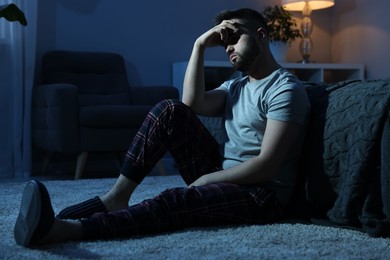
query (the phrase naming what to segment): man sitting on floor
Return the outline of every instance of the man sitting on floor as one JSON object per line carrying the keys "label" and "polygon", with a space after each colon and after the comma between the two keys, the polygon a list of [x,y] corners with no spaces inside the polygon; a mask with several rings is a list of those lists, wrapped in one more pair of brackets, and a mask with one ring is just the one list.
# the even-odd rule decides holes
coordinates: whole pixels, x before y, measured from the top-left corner
{"label": "man sitting on floor", "polygon": [[[165,100],[156,105],[147,116],[128,150],[124,164],[116,183],[106,194],[66,208],[55,217],[48,192],[42,182],[32,181],[27,184],[22,199],[20,212],[14,228],[16,244],[26,246],[73,240],[88,240],[121,238],[136,235],[172,231],[195,226],[234,224],[260,224],[273,222],[279,219],[294,190],[297,163],[303,143],[310,107],[306,92],[299,80],[276,62],[269,49],[269,40],[266,23],[260,13],[250,9],[221,12],[216,18],[215,26],[203,34],[195,41],[185,76],[182,102],[175,100]],[[166,190],[154,198],[146,200],[136,205],[128,206],[131,194],[167,151],[171,152],[178,169],[188,187],[179,187]],[[204,51],[214,46],[223,46],[234,68],[243,72],[247,76],[227,81],[215,90],[205,92],[204,73]],[[223,144],[219,145],[195,115],[222,116],[228,138]],[[65,219],[77,219],[80,221],[69,221]]]}

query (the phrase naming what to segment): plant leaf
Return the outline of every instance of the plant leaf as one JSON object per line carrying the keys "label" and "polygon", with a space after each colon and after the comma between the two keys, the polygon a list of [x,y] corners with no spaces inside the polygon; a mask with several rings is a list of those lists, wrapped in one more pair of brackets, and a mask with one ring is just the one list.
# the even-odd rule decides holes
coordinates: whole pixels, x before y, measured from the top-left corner
{"label": "plant leaf", "polygon": [[291,13],[284,9],[280,6],[274,5],[276,6],[268,6],[263,10],[262,14],[265,19],[267,23],[269,34],[269,38],[271,42],[277,41],[281,41],[289,44],[297,38],[301,38],[302,36],[299,30],[296,26],[296,24],[291,15]]}
{"label": "plant leaf", "polygon": [[27,20],[23,11],[18,8],[15,4],[8,4],[4,5],[0,5],[0,18],[4,17],[7,20],[12,22],[15,21],[19,21],[20,24],[24,26],[28,25],[27,24]]}

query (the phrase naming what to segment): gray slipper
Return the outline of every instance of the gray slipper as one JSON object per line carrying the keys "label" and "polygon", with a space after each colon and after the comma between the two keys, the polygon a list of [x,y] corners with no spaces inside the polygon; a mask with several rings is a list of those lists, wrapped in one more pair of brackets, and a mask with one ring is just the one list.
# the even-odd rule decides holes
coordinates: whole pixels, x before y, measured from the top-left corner
{"label": "gray slipper", "polygon": [[41,182],[35,181],[34,180],[27,183],[22,198],[19,215],[18,216],[14,228],[14,237],[17,244],[23,246],[27,247],[37,242],[47,235],[51,229],[54,222],[54,212],[51,203],[50,197],[46,188]]}
{"label": "gray slipper", "polygon": [[89,199],[85,201],[68,207],[59,212],[59,213],[56,217],[60,219],[79,219],[88,218],[92,216],[92,215],[96,213],[101,212],[107,213],[108,212],[101,200],[97,195],[95,198]]}

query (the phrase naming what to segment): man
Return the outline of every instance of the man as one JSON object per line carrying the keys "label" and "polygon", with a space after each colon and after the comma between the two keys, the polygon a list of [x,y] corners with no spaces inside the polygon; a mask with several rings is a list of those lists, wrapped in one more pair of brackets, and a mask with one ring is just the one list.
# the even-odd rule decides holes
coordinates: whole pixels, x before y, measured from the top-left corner
{"label": "man", "polygon": [[[305,91],[297,78],[276,63],[269,49],[269,41],[265,21],[259,13],[250,9],[241,9],[233,11],[225,11],[217,16],[215,26],[199,37],[195,42],[184,80],[183,103],[176,100],[163,100],[151,110],[129,148],[121,173],[113,187],[106,194],[66,208],[55,217],[47,190],[42,183],[34,181],[28,182],[23,195],[20,212],[14,229],[15,239],[18,244],[26,246],[71,240],[104,239],[171,231],[189,227],[204,225],[269,223],[280,219],[293,191],[297,163],[303,141],[310,106]],[[128,203],[132,193],[168,149],[175,160],[179,171],[188,186],[166,190],[154,198],[129,207]],[[214,90],[205,92],[203,61],[205,49],[223,45],[233,67],[243,72],[248,76],[226,82]],[[223,117],[228,138],[222,146],[218,144],[194,114]],[[78,219],[81,221],[69,221],[65,219]]]}

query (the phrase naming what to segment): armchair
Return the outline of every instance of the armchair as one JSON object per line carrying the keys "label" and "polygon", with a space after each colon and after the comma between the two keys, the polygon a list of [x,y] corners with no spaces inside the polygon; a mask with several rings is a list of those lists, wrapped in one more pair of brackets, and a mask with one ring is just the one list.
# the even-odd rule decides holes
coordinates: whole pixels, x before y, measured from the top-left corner
{"label": "armchair", "polygon": [[122,152],[126,151],[130,143],[151,107],[161,100],[168,98],[178,98],[178,90],[172,86],[155,86],[139,87],[129,86],[124,59],[121,55],[113,53],[84,52],[66,51],[50,51],[43,56],[42,66],[43,84],[33,88],[32,129],[33,144],[47,152],[43,164],[43,172],[46,171],[52,153],[78,153],[75,175],[75,179],[81,178],[86,160],[89,152]]}

